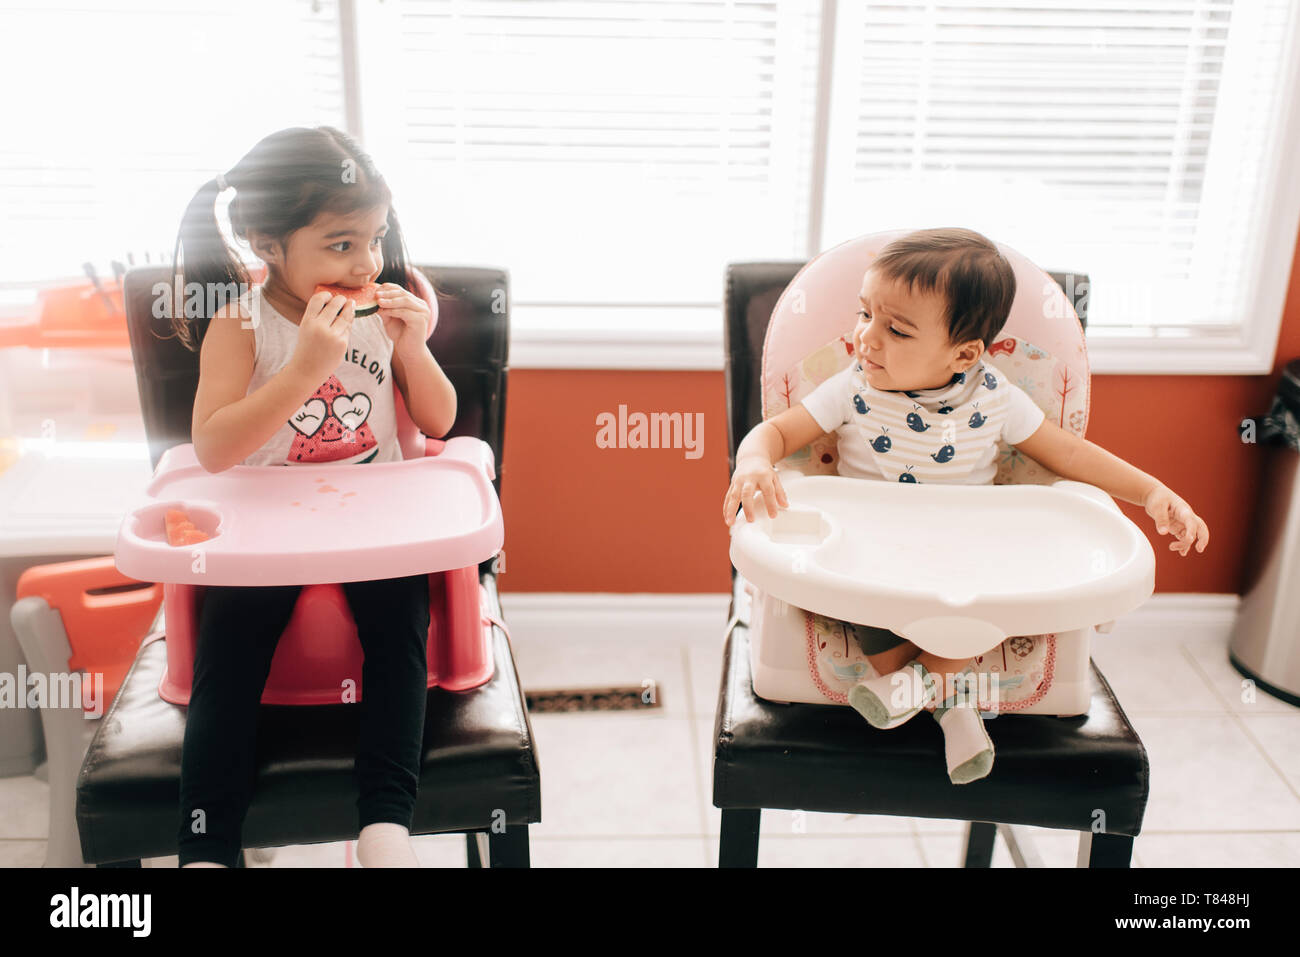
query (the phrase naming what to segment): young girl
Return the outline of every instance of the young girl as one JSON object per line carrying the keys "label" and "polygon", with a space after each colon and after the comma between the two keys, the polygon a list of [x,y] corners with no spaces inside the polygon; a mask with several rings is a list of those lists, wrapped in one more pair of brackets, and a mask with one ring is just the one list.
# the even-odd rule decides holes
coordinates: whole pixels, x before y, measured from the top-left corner
{"label": "young girl", "polygon": [[[861,287],[859,319],[853,334],[855,362],[825,381],[796,406],[756,426],[738,447],[735,472],[724,500],[724,522],[732,524],[739,504],[752,522],[756,495],[761,492],[770,517],[789,503],[773,465],[826,432],[838,432],[839,475],[887,481],[989,484],[994,480],[997,440],[1004,440],[1061,477],[1095,485],[1115,497],[1144,507],[1163,535],[1168,529],[1179,539],[1170,546],[1185,556],[1194,542],[1202,552],[1209,541],[1208,527],[1181,498],[1151,476],[1050,422],[1029,397],[982,358],[1009,316],[1016,285],[1012,267],[991,241],[968,229],[932,229],[912,233],[887,245],[869,267]],[[994,749],[975,708],[970,660],[941,659],[886,629],[854,624],[851,628],[878,677],[859,682],[848,693],[849,702],[874,728],[895,728],[925,708],[941,723],[950,780],[958,785],[985,777],[992,768]]]}
{"label": "young girl", "polygon": [[[211,316],[172,311],[172,326],[189,349],[202,349],[192,425],[194,452],[207,470],[216,473],[237,464],[276,466],[321,462],[400,461],[392,386],[399,387],[412,420],[426,436],[442,437],[454,423],[455,390],[425,346],[431,308],[406,288],[412,280],[388,187],[368,156],[344,133],[325,127],[286,129],[264,138],[230,170],[202,186],[188,206],[179,233],[177,267],[185,285],[172,302],[217,303]],[[302,586],[208,587],[202,604],[182,759],[178,844],[180,866],[233,866],[239,854],[242,824],[253,793],[259,704],[279,637],[287,624]],[[358,754],[359,860],[363,866],[418,866],[408,838],[418,786],[427,686],[426,639],[430,621],[426,575],[343,584],[364,651]],[[229,210],[232,231],[267,265],[266,282],[256,287],[219,232],[214,203],[225,188],[234,191]],[[318,284],[357,287],[380,283],[379,313],[357,318],[350,298],[314,292]]]}

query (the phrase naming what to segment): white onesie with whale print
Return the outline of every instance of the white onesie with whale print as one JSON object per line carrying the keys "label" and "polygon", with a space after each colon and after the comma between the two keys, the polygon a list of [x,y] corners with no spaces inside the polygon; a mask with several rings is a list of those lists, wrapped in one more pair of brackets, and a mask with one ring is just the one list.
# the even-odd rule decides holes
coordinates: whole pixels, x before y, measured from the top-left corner
{"label": "white onesie with whale print", "polygon": [[839,460],[837,468],[841,476],[903,482],[983,485],[992,483],[997,473],[996,453],[999,439],[1013,446],[1030,438],[1046,418],[1043,410],[990,363],[980,362],[965,373],[955,374],[948,385],[935,389],[900,392],[878,390],[869,385],[856,359],[843,370],[827,379],[801,402],[824,431],[837,433]]}

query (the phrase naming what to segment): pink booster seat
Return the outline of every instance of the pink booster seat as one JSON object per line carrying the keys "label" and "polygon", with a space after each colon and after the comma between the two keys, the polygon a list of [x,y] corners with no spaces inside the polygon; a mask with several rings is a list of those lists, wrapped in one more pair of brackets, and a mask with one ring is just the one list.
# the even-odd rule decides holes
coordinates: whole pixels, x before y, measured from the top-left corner
{"label": "pink booster seat", "polygon": [[[189,704],[200,609],[208,586],[303,585],[273,659],[260,703],[274,705],[336,704],[361,700],[363,656],[352,613],[340,583],[428,574],[430,621],[427,643],[428,685],[462,692],[492,678],[491,620],[477,565],[499,553],[504,536],[491,447],[478,438],[462,436],[443,441],[424,437],[409,417],[399,390],[393,386],[402,462],[365,464],[324,464],[273,468],[238,465],[214,475],[200,465],[190,442],[165,451],[140,505],[127,512],[116,539],[115,565],[125,576],[164,584],[167,667],[158,689],[163,700],[180,705]],[[166,514],[179,508],[208,539],[195,545],[171,546],[166,537]],[[437,321],[437,298],[419,270],[412,270],[416,291],[432,306],[429,335]]]}

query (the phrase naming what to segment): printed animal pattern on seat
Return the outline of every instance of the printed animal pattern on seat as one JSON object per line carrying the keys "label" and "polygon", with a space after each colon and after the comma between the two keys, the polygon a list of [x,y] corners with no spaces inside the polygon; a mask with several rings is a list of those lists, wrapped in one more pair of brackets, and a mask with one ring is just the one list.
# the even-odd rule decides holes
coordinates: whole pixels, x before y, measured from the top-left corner
{"label": "printed animal pattern on seat", "polygon": [[[1039,701],[1051,686],[1055,663],[1056,635],[1048,634],[1009,638],[997,647],[975,659],[977,706],[980,711],[1003,713],[1024,710]],[[813,684],[829,703],[847,704],[847,692],[857,681],[878,675],[855,639],[850,624],[803,609],[808,665]]]}

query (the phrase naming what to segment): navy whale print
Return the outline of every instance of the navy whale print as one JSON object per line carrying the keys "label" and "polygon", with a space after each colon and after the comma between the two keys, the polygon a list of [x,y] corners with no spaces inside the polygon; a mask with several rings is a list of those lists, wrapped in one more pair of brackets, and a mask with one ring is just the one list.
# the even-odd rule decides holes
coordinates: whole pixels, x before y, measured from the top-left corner
{"label": "navy whale print", "polygon": [[907,414],[906,420],[907,424],[912,431],[922,433],[932,427],[923,421],[917,410],[921,407],[915,406],[913,411]]}

